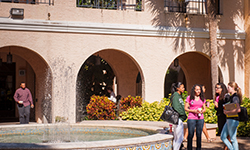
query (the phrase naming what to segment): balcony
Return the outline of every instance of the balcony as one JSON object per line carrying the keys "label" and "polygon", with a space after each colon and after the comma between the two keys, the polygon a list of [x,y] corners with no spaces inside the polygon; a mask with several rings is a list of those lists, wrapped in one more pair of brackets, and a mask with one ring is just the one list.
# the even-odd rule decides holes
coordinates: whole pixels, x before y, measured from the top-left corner
{"label": "balcony", "polygon": [[206,0],[164,0],[164,5],[166,13],[167,12],[176,12],[192,14],[206,14],[206,10],[207,8],[206,4]]}
{"label": "balcony", "polygon": [[103,9],[120,10],[129,10],[142,11],[143,9],[143,0],[77,0],[77,7],[90,8],[99,9]]}
{"label": "balcony", "polygon": [[[207,0],[164,0],[164,6],[165,12],[175,12],[191,14],[206,14],[207,12]],[[220,0],[215,0],[216,4],[216,11],[217,15],[222,15],[222,1]]]}
{"label": "balcony", "polygon": [[43,4],[54,5],[54,0],[0,0],[0,2],[15,3],[30,4]]}

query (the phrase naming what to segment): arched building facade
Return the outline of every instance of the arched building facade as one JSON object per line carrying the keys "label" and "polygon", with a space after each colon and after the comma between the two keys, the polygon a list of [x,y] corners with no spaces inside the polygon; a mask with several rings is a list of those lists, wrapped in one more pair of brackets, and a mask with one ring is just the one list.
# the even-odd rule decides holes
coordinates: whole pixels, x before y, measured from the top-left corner
{"label": "arched building facade", "polygon": [[[49,122],[54,122],[57,116],[64,117],[71,122],[80,121],[77,118],[77,85],[79,73],[87,59],[92,56],[98,56],[107,62],[112,69],[115,77],[113,87],[117,93],[123,97],[141,95],[146,102],[160,101],[166,94],[167,96],[165,82],[168,71],[175,59],[178,59],[181,72],[178,80],[185,82],[186,90],[190,91],[193,84],[202,84],[207,87],[206,98],[212,98],[211,72],[209,42],[209,34],[206,15],[189,15],[190,23],[188,28],[185,19],[185,15],[181,13],[176,13],[164,12],[164,0],[160,1],[146,1],[143,4],[143,10],[139,11],[129,10],[117,10],[82,8],[75,6],[75,0],[62,1],[60,0],[54,0],[53,5],[47,4],[40,4],[10,3],[0,2],[0,56],[3,65],[7,65],[7,54],[11,53],[13,57],[14,70],[12,68],[13,80],[13,90],[19,87],[20,81],[25,81],[32,92],[35,105],[33,116],[33,120],[40,123],[46,118]],[[223,5],[224,15],[221,15],[217,33],[219,57],[220,58],[218,66],[221,73],[218,78],[225,83],[232,81],[236,81],[244,91],[244,49],[245,41],[244,20],[243,15],[239,15],[237,19],[228,21],[231,11],[237,11],[243,9],[244,5],[236,5],[228,1],[228,5]],[[23,19],[8,18],[10,8],[21,8],[25,10]],[[13,106],[16,114],[11,116],[17,119],[17,109]],[[4,79],[3,83],[7,83],[7,79]],[[3,71],[5,74],[9,71]],[[231,6],[235,6],[232,10]],[[64,10],[63,15],[61,10]]]}

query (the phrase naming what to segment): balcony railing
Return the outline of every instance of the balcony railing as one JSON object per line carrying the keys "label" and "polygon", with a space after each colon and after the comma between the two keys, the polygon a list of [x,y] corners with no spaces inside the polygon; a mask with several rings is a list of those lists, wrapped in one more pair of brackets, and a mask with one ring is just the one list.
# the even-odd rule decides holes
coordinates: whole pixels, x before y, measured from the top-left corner
{"label": "balcony railing", "polygon": [[0,0],[0,2],[16,3],[20,3],[31,4],[43,4],[54,5],[54,0]]}
{"label": "balcony railing", "polygon": [[103,9],[120,10],[129,10],[142,11],[143,9],[143,0],[77,0],[77,7],[91,8],[98,9]]}
{"label": "balcony railing", "polygon": [[165,11],[170,12],[176,12],[192,14],[206,14],[207,10],[207,7],[206,0],[164,0],[165,10]]}

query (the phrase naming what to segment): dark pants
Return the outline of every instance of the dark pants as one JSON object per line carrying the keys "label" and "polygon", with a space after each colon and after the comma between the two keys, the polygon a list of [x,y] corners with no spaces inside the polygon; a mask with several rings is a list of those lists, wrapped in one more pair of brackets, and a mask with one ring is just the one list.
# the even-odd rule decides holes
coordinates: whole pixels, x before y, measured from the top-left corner
{"label": "dark pants", "polygon": [[218,114],[218,135],[221,135],[221,132],[223,128],[225,123],[226,123],[226,116],[224,114],[220,114],[219,116]]}
{"label": "dark pants", "polygon": [[19,118],[20,124],[28,124],[29,123],[30,109],[30,105],[29,105],[25,107],[24,106],[24,105],[17,104],[19,105],[17,105],[19,113]]}
{"label": "dark pants", "polygon": [[204,123],[204,119],[198,120],[188,119],[187,123],[188,127],[188,139],[187,150],[192,150],[192,147],[194,132],[196,128],[196,136],[197,140],[196,144],[197,142],[196,150],[201,150],[201,139],[202,131]]}

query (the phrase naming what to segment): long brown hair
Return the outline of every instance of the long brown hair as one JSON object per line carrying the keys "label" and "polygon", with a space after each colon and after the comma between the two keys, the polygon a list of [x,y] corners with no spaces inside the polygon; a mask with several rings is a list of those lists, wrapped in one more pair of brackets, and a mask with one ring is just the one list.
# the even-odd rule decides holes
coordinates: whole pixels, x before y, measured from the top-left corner
{"label": "long brown hair", "polygon": [[236,91],[240,101],[240,105],[242,102],[242,94],[241,89],[238,85],[237,83],[232,81],[233,82],[229,82],[228,85],[232,87],[234,87],[232,88]]}
{"label": "long brown hair", "polygon": [[214,99],[216,100],[216,97],[219,96],[219,100],[223,100],[226,93],[228,93],[226,86],[224,83],[218,83],[215,85],[215,89],[218,84],[222,89],[221,94],[215,93],[215,95]]}
{"label": "long brown hair", "polygon": [[195,98],[195,88],[196,86],[200,87],[201,92],[200,95],[199,95],[201,100],[205,102],[204,94],[201,86],[202,85],[196,84],[192,87],[190,97],[190,100],[194,100]]}

